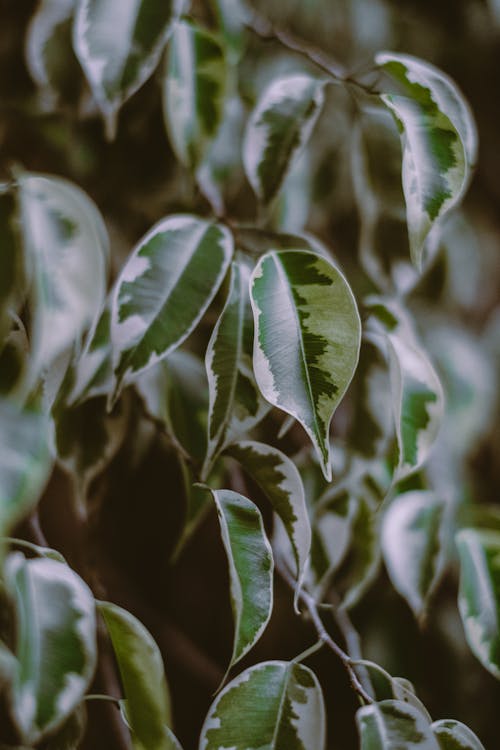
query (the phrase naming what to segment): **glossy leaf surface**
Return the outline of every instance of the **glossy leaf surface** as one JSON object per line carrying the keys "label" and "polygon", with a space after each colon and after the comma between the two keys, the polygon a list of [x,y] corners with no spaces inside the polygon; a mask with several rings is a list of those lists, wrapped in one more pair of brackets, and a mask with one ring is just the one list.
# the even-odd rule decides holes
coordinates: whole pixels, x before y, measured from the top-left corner
{"label": "glossy leaf surface", "polygon": [[427,718],[414,707],[401,701],[391,700],[387,700],[365,706],[359,709],[356,715],[356,719],[361,740],[361,750],[440,750],[439,745],[430,728]]}

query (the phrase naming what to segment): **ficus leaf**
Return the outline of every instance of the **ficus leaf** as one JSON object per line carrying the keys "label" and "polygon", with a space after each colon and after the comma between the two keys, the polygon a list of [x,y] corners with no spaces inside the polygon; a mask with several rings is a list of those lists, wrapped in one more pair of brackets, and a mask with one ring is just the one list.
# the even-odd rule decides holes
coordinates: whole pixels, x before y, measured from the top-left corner
{"label": "ficus leaf", "polygon": [[[122,719],[130,730],[132,742],[134,750],[150,750],[153,746],[149,744],[145,744],[140,740],[138,735],[134,731],[131,724],[129,713],[128,701],[122,698],[119,702]],[[161,750],[182,750],[182,747],[171,729],[165,724],[163,727],[163,735],[161,747]],[[156,743],[153,747],[157,747]]]}
{"label": "ficus leaf", "polygon": [[361,750],[414,750],[440,750],[439,745],[429,725],[427,718],[416,708],[404,702],[395,700],[386,700],[364,706],[357,711],[356,719],[361,740]]}
{"label": "ficus leaf", "polygon": [[107,395],[111,386],[112,380],[111,345],[111,312],[109,299],[102,311],[94,329],[89,334],[81,355],[76,362],[72,365],[74,373],[74,381],[66,398],[66,402],[69,407],[86,399]]}
{"label": "ficus leaf", "polygon": [[268,748],[272,750],[324,750],[326,730],[325,723],[325,712],[322,691],[316,677],[310,669],[299,663],[278,661],[269,661],[251,667],[238,676],[221,691],[210,708],[201,731],[199,750],[218,750],[223,747],[239,750],[251,750],[255,748]]}
{"label": "ficus leaf", "polygon": [[438,740],[440,750],[485,750],[483,745],[471,729],[459,721],[453,720],[440,720],[432,723],[431,728]]}
{"label": "ficus leaf", "polygon": [[286,251],[271,251],[260,259],[252,275],[250,285],[255,324],[254,357],[254,369],[257,382],[264,397],[274,405],[295,417],[302,425],[312,441],[326,479],[331,480],[329,428],[333,413],[340,402],[352,378],[358,362],[361,333],[361,326],[356,304],[350,288],[341,272],[327,260],[313,253]]}
{"label": "ficus leaf", "polygon": [[25,284],[23,277],[24,265],[19,223],[17,200],[13,192],[4,190],[0,188],[0,259],[2,270],[0,277],[0,352],[3,344],[3,338],[10,328],[12,310],[15,312],[23,297]]}

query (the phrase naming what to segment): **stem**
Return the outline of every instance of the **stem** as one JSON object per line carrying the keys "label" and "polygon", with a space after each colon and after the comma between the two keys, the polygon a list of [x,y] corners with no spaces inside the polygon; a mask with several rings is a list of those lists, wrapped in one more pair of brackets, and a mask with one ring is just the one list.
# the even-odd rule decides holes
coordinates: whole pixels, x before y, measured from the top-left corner
{"label": "stem", "polygon": [[96,700],[97,701],[105,701],[113,703],[119,706],[119,699],[115,697],[104,694],[88,694],[84,696],[83,700],[88,701]]}

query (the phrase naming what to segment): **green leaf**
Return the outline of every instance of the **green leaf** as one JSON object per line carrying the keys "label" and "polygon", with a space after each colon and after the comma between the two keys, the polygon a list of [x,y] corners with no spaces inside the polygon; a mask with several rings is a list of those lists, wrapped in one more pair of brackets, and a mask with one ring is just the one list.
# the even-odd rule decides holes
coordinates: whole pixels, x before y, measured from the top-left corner
{"label": "green leaf", "polygon": [[485,750],[483,745],[474,733],[464,724],[455,720],[440,720],[432,723],[431,728],[438,739],[440,750]]}
{"label": "green leaf", "polygon": [[32,327],[31,378],[35,377],[45,370],[87,330],[94,325],[103,303],[106,290],[106,278],[108,254],[108,239],[103,221],[95,205],[86,194],[74,185],[60,178],[24,173],[19,176],[24,241],[32,279]]}
{"label": "green leaf", "polygon": [[23,270],[23,258],[19,228],[18,206],[14,194],[6,189],[0,183],[0,260],[2,271],[0,275],[0,349],[1,349],[3,336],[9,331],[11,310],[15,312],[22,299],[22,295],[24,291]]}
{"label": "green leaf", "polygon": [[25,741],[35,743],[41,738],[59,728],[80,703],[93,677],[96,661],[95,614],[94,598],[87,585],[66,564],[44,557],[27,560],[21,553],[14,553],[7,558],[5,569],[6,586],[14,600],[17,625],[17,666],[12,685],[12,712]]}
{"label": "green leaf", "polygon": [[383,68],[398,85],[398,94],[382,94],[381,99],[393,113],[401,131],[403,143],[403,189],[405,194],[412,260],[417,267],[421,264],[424,243],[433,225],[458,203],[467,188],[477,155],[477,134],[472,115],[464,98],[454,82],[441,71],[429,64],[414,57],[381,51],[375,58],[377,65]]}
{"label": "green leaf", "polygon": [[[128,701],[123,699],[119,701],[121,716],[131,733],[131,737],[134,750],[150,750],[153,746],[144,744],[139,738],[132,728],[130,721]],[[163,725],[163,734],[161,750],[182,750],[182,747],[172,731],[167,725]],[[154,748],[158,747],[154,744]]]}
{"label": "green leaf", "polygon": [[184,0],[130,0],[125,4],[120,0],[80,0],[75,20],[73,41],[75,50],[105,121],[107,138],[114,139],[118,112],[123,103],[137,91],[150,76],[158,64],[163,50],[181,13]]}
{"label": "green leaf", "polygon": [[226,452],[241,463],[243,467],[257,483],[268,498],[275,512],[283,524],[292,547],[297,571],[297,592],[303,577],[311,546],[311,530],[301,477],[295,465],[284,453],[269,445],[252,441],[241,441],[230,446]]}
{"label": "green leaf", "polygon": [[315,675],[310,669],[299,663],[278,661],[269,661],[252,666],[239,675],[221,691],[210,708],[201,731],[199,750],[219,750],[224,747],[234,750],[252,750],[256,748],[265,748],[271,750],[324,750],[326,733],[324,704],[321,688]]}
{"label": "green leaf", "polygon": [[227,445],[250,431],[265,415],[269,408],[262,398],[253,377],[252,366],[253,320],[248,289],[250,271],[245,264],[234,262],[232,269],[230,287],[225,307],[214,329],[207,348],[205,360],[209,389],[208,448],[202,475],[205,476],[217,456]]}
{"label": "green leaf", "polygon": [[445,542],[444,535],[445,503],[431,491],[415,490],[397,496],[391,503],[383,517],[381,533],[382,552],[389,575],[394,586],[407,601],[417,618],[425,614],[428,600],[435,588],[443,571],[445,560]]}
{"label": "green leaf", "polygon": [[328,588],[334,574],[341,564],[349,548],[352,538],[352,521],[357,509],[356,499],[352,497],[346,492],[340,492],[320,509],[315,515],[312,524],[312,540],[310,565],[308,573],[308,582],[315,591],[316,595],[320,598],[323,590]]}
{"label": "green leaf", "polygon": [[404,702],[395,700],[385,700],[378,703],[374,703],[361,708],[357,711],[356,719],[361,740],[361,750],[441,750],[432,732],[427,719],[418,709]]}
{"label": "green leaf", "polygon": [[171,724],[171,716],[170,701],[162,657],[157,645],[148,630],[129,612],[109,602],[98,602],[98,609],[103,617],[110,636],[118,664],[126,702],[126,714],[132,730],[138,741],[134,746],[148,750],[171,750],[171,746],[165,733],[164,726]]}
{"label": "green leaf", "polygon": [[217,291],[227,271],[233,251],[232,236],[224,226],[187,215],[177,215],[164,219],[154,226],[137,245],[124,267],[116,283],[112,304],[111,334],[116,385],[114,396],[116,398],[124,384],[132,380],[149,367],[164,358],[184,341],[198,323]]}
{"label": "green leaf", "polygon": [[249,500],[238,493],[228,490],[210,490],[217,508],[222,538],[229,564],[231,602],[235,625],[234,641],[230,667],[243,657],[253,646],[263,633],[270,619],[273,605],[273,572],[274,564],[271,548],[265,532],[262,517],[257,507]]}
{"label": "green leaf", "polygon": [[111,344],[111,312],[109,299],[100,315],[96,326],[89,334],[81,355],[78,360],[73,366],[74,374],[74,382],[69,393],[66,398],[66,403],[70,405],[77,404],[86,399],[107,395],[111,387],[112,379]]}
{"label": "green leaf", "polygon": [[200,165],[222,122],[227,84],[227,66],[224,49],[217,37],[202,28],[187,22],[180,22],[175,27],[169,46],[167,69],[163,85],[163,99],[164,117],[170,140],[177,157],[187,166],[194,169]]}
{"label": "green leaf", "polygon": [[62,727],[41,746],[39,750],[79,750],[84,737],[87,724],[87,714],[85,704],[81,704],[71,715],[65,722]]}
{"label": "green leaf", "polygon": [[483,531],[472,529],[464,529],[458,533],[456,538],[460,561],[460,586],[458,603],[467,641],[473,653],[490,673],[500,680],[500,533],[495,531]]}
{"label": "green leaf", "polygon": [[315,254],[298,251],[270,251],[258,263],[251,277],[251,297],[255,320],[254,369],[257,383],[264,397],[274,405],[295,417],[302,425],[312,441],[326,479],[331,481],[329,430],[331,419],[352,378],[358,362],[361,334],[361,326],[356,304],[350,288],[341,272],[327,260]]}
{"label": "green leaf", "polygon": [[264,92],[249,119],[245,133],[243,148],[243,158],[246,174],[258,198],[265,204],[269,204],[279,191],[285,178],[294,164],[303,147],[308,141],[324,102],[324,82],[305,73],[275,79]]}
{"label": "green leaf", "polygon": [[229,61],[233,65],[237,64],[243,53],[245,24],[250,16],[250,10],[247,6],[246,0],[211,0],[221,33],[227,46]]}

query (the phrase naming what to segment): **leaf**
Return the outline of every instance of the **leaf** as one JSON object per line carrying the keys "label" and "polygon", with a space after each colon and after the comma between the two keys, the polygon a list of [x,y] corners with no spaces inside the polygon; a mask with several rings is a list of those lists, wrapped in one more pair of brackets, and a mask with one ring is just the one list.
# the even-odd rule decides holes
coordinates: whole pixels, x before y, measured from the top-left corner
{"label": "leaf", "polygon": [[440,720],[432,723],[431,728],[438,740],[441,750],[485,750],[483,745],[474,733],[464,724],[455,720]]}
{"label": "leaf", "polygon": [[199,166],[215,138],[222,121],[227,87],[227,66],[224,49],[217,37],[202,28],[187,22],[179,22],[175,27],[169,46],[166,74],[163,85],[163,101],[164,117],[171,144],[177,156],[182,163],[193,169]]}
{"label": "leaf", "polygon": [[269,204],[279,191],[286,177],[311,134],[324,102],[324,82],[306,74],[298,74],[275,79],[263,93],[248,122],[244,137],[243,152],[243,160],[247,176],[258,198],[265,204]]}
{"label": "leaf", "polygon": [[98,602],[98,608],[104,619],[113,647],[118,664],[126,702],[126,714],[131,727],[138,740],[137,748],[161,750],[170,750],[171,746],[164,731],[164,725],[171,725],[171,716],[170,701],[162,657],[157,645],[148,630],[130,613],[114,604],[107,602]]}
{"label": "leaf", "polygon": [[444,502],[431,491],[415,490],[399,495],[392,501],[383,517],[381,533],[381,545],[386,566],[393,585],[407,601],[416,617],[424,616],[428,600],[435,588],[443,571],[445,560],[445,545],[444,532],[445,510]]}
{"label": "leaf", "polygon": [[183,0],[128,0],[127,4],[120,0],[80,0],[75,20],[73,41],[75,50],[85,73],[97,103],[103,115],[108,139],[114,139],[118,112],[120,108],[143,84],[150,76],[158,64],[163,50],[182,11]]}
{"label": "leaf", "polygon": [[115,377],[115,400],[125,383],[129,382],[149,367],[164,358],[184,341],[200,320],[217,291],[227,271],[233,251],[232,236],[224,226],[186,215],[167,217],[155,225],[137,245],[124,267],[116,283],[112,304],[111,334]]}
{"label": "leaf", "polygon": [[0,183],[0,260],[2,271],[0,275],[0,350],[2,345],[2,339],[9,329],[11,309],[15,311],[21,300],[24,292],[23,265],[23,257],[19,227],[19,221],[17,201],[13,193],[8,191]]}
{"label": "leaf", "polygon": [[103,221],[95,205],[83,191],[62,178],[24,173],[19,176],[24,241],[32,274],[32,300],[33,312],[32,333],[31,376],[35,377],[45,370],[87,330],[95,323],[105,297],[108,251],[108,239]]}
{"label": "leaf", "polygon": [[250,500],[235,492],[228,490],[210,490],[217,508],[222,538],[229,564],[231,602],[235,626],[233,649],[229,668],[239,660],[253,647],[264,631],[271,616],[273,604],[273,572],[274,564],[271,548],[266,535],[260,511]]}
{"label": "leaf", "polygon": [[219,694],[210,708],[201,731],[199,750],[218,750],[223,747],[235,750],[250,750],[256,748],[268,748],[272,750],[325,750],[325,712],[322,692],[316,676],[310,669],[299,663],[279,661],[269,661],[252,666],[236,677]]}
{"label": "leaf", "polygon": [[500,533],[495,531],[487,531],[471,529],[464,529],[458,533],[456,538],[460,561],[460,583],[458,603],[467,641],[473,653],[490,673],[500,680]]}
{"label": "leaf", "polygon": [[405,194],[412,260],[416,266],[421,266],[424,243],[434,223],[458,203],[467,188],[477,156],[477,134],[472,115],[464,98],[454,82],[442,72],[433,66],[414,57],[387,52],[376,54],[375,61],[399,84],[402,94],[382,94],[381,99],[393,113],[402,134],[403,146],[403,189]]}
{"label": "leaf", "polygon": [[315,254],[298,251],[271,251],[261,258],[252,275],[250,285],[255,324],[254,369],[257,383],[264,397],[274,405],[295,417],[302,425],[312,441],[326,479],[331,481],[329,430],[331,419],[352,378],[358,362],[361,333],[361,326],[355,300],[345,279],[338,269],[325,259]]}
{"label": "leaf", "polygon": [[245,264],[236,262],[232,266],[231,280],[226,304],[214,328],[206,351],[205,362],[209,388],[208,447],[202,477],[205,477],[218,454],[231,442],[238,439],[253,428],[265,415],[269,408],[262,398],[253,377],[251,360],[253,339],[253,320],[248,290],[249,270]]}
{"label": "leaf", "polygon": [[[131,727],[127,700],[121,700],[119,702],[121,716],[131,733],[131,737],[134,750],[149,750],[150,746],[144,745]],[[161,746],[162,750],[182,750],[181,746],[171,729],[167,725],[163,725],[163,731],[162,744]]]}
{"label": "leaf", "polygon": [[361,707],[356,714],[356,719],[361,740],[361,750],[404,750],[440,750],[437,742],[424,715],[414,707],[401,701],[393,700],[387,700]]}
{"label": "leaf", "polygon": [[230,446],[225,453],[236,459],[257,483],[268,498],[275,512],[283,524],[293,550],[297,571],[297,593],[304,575],[311,545],[311,530],[301,477],[293,462],[283,453],[272,446],[252,441],[241,441]]}
{"label": "leaf", "polygon": [[111,345],[111,315],[110,302],[108,301],[102,311],[95,327],[88,337],[81,356],[73,367],[74,371],[74,383],[66,399],[67,406],[75,405],[86,399],[107,395],[110,389],[112,380]]}
{"label": "leaf", "polygon": [[322,592],[331,582],[333,575],[344,559],[352,540],[352,522],[357,506],[354,498],[350,498],[347,492],[340,492],[315,514],[312,524],[312,539],[310,563],[308,578],[316,596],[320,597]]}
{"label": "leaf", "polygon": [[7,558],[5,569],[6,586],[14,600],[17,624],[17,666],[12,685],[12,710],[16,723],[26,742],[35,744],[43,737],[59,728],[80,703],[92,680],[96,663],[95,609],[93,596],[86,584],[67,565],[45,557],[26,560],[22,554],[14,553]]}
{"label": "leaf", "polygon": [[246,0],[211,0],[211,5],[213,6],[216,17],[228,51],[228,56],[230,64],[235,65],[239,62],[244,48],[244,38],[245,24],[248,20],[250,16],[250,10],[247,6]]}
{"label": "leaf", "polygon": [[59,730],[53,735],[41,746],[41,750],[79,750],[84,737],[87,723],[87,714],[85,704],[82,703],[70,716]]}

